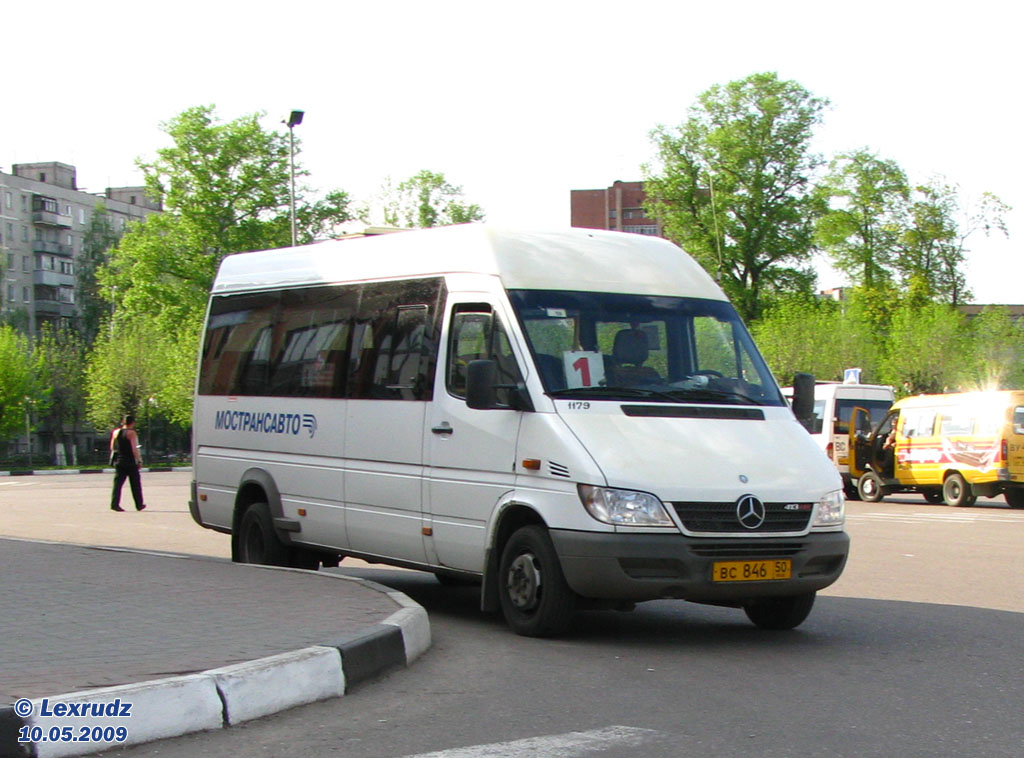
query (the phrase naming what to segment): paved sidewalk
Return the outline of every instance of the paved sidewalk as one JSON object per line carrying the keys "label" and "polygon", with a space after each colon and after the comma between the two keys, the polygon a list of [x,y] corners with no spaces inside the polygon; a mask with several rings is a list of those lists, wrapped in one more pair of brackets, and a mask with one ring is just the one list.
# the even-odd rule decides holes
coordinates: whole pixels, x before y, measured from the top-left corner
{"label": "paved sidewalk", "polygon": [[[130,744],[201,729],[218,728],[316,699],[343,694],[346,689],[395,665],[407,665],[431,644],[425,611],[403,595],[370,582],[332,574],[234,564],[221,559],[0,539],[0,755],[32,755],[16,742],[22,727],[40,725],[47,737],[52,726],[126,725]],[[41,698],[47,698],[50,712],[56,700],[100,702],[137,701],[130,721],[46,718]],[[74,755],[112,747],[111,743],[46,741],[35,744],[36,755]],[[12,706],[21,699],[33,700],[32,714],[26,715]],[[184,708],[177,700],[183,696],[189,701]]]}

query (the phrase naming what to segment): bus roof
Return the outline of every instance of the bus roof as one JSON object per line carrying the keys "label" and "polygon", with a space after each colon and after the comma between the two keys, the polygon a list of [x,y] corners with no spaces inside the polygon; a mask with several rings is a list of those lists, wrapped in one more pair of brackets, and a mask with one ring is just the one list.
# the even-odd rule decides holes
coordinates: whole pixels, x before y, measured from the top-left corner
{"label": "bus roof", "polygon": [[893,408],[920,408],[962,406],[995,406],[1004,407],[1012,403],[1024,403],[1024,391],[1018,390],[990,390],[959,393],[908,396],[899,400],[894,404]]}
{"label": "bus roof", "polygon": [[474,223],[343,240],[334,240],[311,245],[232,255],[223,259],[212,290],[215,295],[287,286],[350,282],[459,273],[474,273],[499,277],[506,289],[580,290],[727,300],[723,292],[692,258],[667,240],[651,236],[575,228],[551,231],[521,231]]}

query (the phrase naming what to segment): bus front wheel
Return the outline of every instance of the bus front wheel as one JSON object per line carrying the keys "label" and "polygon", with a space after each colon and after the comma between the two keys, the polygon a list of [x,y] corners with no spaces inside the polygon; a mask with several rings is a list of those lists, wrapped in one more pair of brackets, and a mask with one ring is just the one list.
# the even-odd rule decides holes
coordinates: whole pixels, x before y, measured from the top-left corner
{"label": "bus front wheel", "polygon": [[881,481],[877,474],[872,471],[867,471],[859,478],[857,486],[861,501],[873,503],[880,501],[883,496],[883,486]]}
{"label": "bus front wheel", "polygon": [[537,637],[557,635],[567,628],[575,608],[575,595],[566,583],[556,551],[545,528],[539,525],[528,525],[517,530],[511,535],[502,552],[498,576],[498,591],[501,608],[507,622],[516,634]]}
{"label": "bus front wheel", "polygon": [[760,628],[774,630],[787,630],[792,629],[801,624],[808,616],[814,604],[816,593],[812,592],[794,596],[765,598],[752,601],[744,605],[744,610],[749,619]]}

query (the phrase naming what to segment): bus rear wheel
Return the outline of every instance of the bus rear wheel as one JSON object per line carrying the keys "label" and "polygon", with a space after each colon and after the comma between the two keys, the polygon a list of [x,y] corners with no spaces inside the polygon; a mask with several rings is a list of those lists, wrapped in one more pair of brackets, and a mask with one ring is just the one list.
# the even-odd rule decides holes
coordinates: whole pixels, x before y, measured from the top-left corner
{"label": "bus rear wheel", "polygon": [[262,501],[250,505],[243,515],[241,521],[238,541],[240,562],[263,565],[288,566],[290,562],[290,551],[277,537],[268,505]]}
{"label": "bus rear wheel", "polygon": [[953,472],[946,479],[943,485],[943,496],[946,504],[953,507],[970,506],[974,504],[977,496],[972,491],[970,484],[966,482],[961,474],[957,472]]}
{"label": "bus rear wheel", "polygon": [[1004,494],[1007,504],[1012,508],[1019,509],[1024,508],[1024,490],[1020,489],[1007,489]]}

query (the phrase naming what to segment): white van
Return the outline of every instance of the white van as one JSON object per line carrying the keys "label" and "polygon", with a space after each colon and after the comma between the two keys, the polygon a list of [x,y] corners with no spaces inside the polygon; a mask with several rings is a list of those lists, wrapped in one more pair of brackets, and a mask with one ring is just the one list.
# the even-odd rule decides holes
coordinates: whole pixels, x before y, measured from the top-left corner
{"label": "white van", "polygon": [[[856,478],[851,477],[849,465],[850,461],[849,438],[851,414],[855,407],[864,408],[870,415],[872,426],[877,425],[885,416],[895,399],[893,387],[887,385],[863,384],[856,382],[816,382],[814,389],[814,409],[808,430],[817,444],[833,462],[842,477],[847,499],[859,499]],[[785,387],[781,390],[787,399],[792,398],[793,388]]]}
{"label": "white van", "polygon": [[195,396],[192,516],[203,527],[231,534],[235,561],[315,567],[347,556],[434,572],[443,582],[480,582],[484,610],[500,610],[518,634],[545,635],[564,631],[575,608],[629,608],[635,602],[670,597],[742,608],[755,625],[790,629],[806,619],[817,591],[838,579],[848,554],[841,479],[795,419],[733,307],[706,273],[679,248],[660,238],[590,230],[524,232],[465,225],[230,256],[223,261],[211,293]]}

